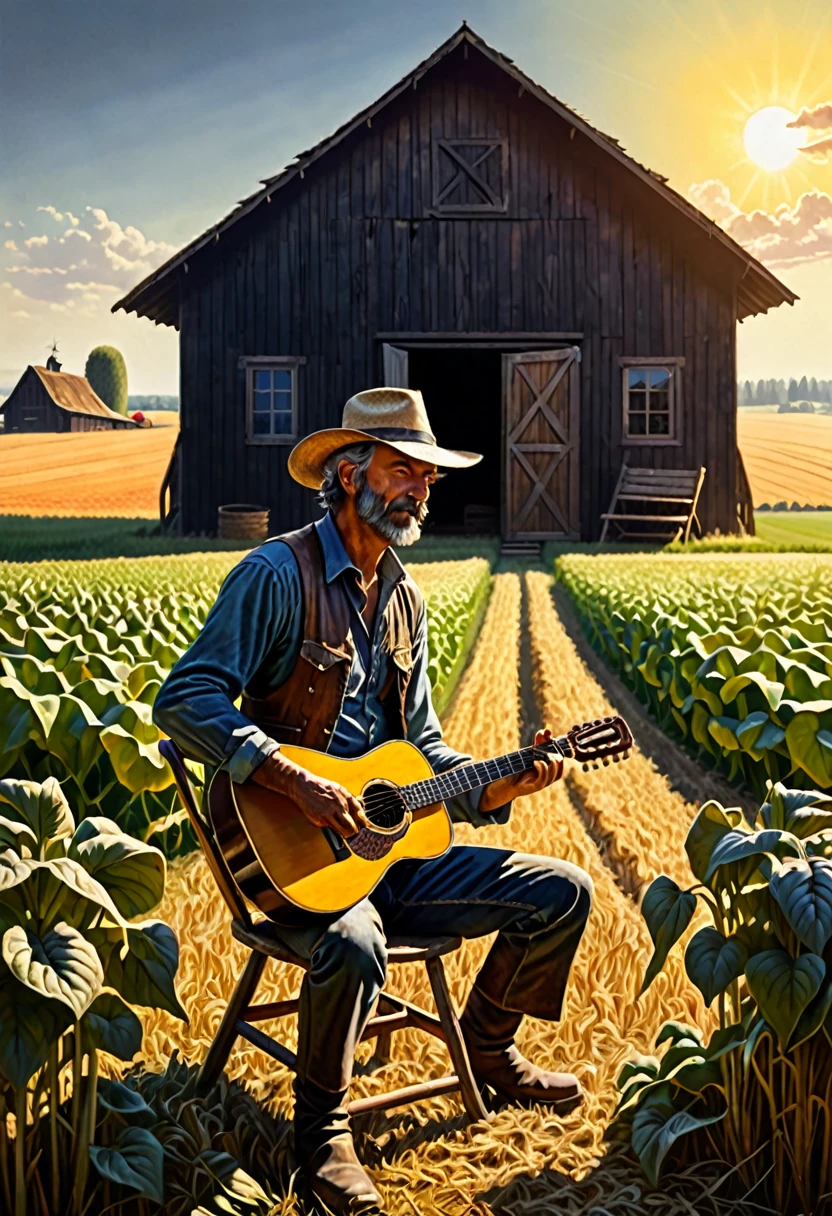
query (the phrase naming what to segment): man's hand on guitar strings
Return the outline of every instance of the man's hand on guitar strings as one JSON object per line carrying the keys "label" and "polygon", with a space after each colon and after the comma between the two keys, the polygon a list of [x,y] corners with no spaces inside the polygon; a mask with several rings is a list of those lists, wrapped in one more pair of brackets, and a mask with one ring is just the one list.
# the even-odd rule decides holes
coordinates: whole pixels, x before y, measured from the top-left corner
{"label": "man's hand on guitar strings", "polygon": [[[532,768],[499,779],[491,783],[483,789],[478,809],[484,814],[497,809],[515,798],[537,792],[561,777],[563,772],[563,757],[557,754],[551,754],[545,759],[536,759]],[[535,747],[548,743],[553,737],[550,729],[536,731],[534,742]]]}
{"label": "man's hand on guitar strings", "polygon": [[290,798],[315,827],[330,827],[345,838],[355,835],[363,826],[372,827],[366,815],[362,802],[338,783],[311,773],[276,751],[259,766],[252,775],[257,782]]}

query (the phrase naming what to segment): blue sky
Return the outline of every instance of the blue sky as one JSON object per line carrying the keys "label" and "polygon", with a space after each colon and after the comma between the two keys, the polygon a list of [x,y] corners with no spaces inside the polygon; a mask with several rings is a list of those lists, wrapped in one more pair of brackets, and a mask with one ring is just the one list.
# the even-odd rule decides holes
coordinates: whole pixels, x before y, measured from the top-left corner
{"label": "blue sky", "polygon": [[[832,206],[832,164],[801,157],[801,170],[756,180],[737,143],[742,110],[773,101],[789,87],[793,101],[810,108],[831,99],[829,9],[814,0],[782,0],[763,9],[753,0],[637,0],[625,4],[604,0],[501,0],[422,0],[418,3],[260,0],[29,0],[3,8],[0,80],[2,178],[0,186],[1,281],[0,378],[38,360],[55,331],[69,370],[80,370],[91,345],[110,340],[125,350],[134,392],[177,391],[176,335],[131,317],[109,315],[111,301],[294,157],[377,96],[447,37],[464,19],[521,67],[685,193],[695,186],[728,224],[746,225],[754,208],[767,217],[786,207],[789,232],[806,230],[805,253],[785,248],[786,222],[775,224],[785,260],[771,268],[804,298],[796,308],[740,326],[740,362],[743,375],[832,374],[832,323],[826,303],[832,293]],[[768,242],[759,220],[748,238]]]}

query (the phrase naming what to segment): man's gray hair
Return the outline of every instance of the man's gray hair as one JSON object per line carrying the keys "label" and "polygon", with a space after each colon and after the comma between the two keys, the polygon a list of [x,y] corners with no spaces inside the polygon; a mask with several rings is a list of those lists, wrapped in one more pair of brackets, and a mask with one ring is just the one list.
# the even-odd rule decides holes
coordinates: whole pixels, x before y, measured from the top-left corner
{"label": "man's gray hair", "polygon": [[337,510],[347,497],[346,493],[338,477],[338,466],[342,460],[347,460],[357,466],[354,481],[357,489],[362,489],[365,481],[365,476],[376,446],[376,441],[362,441],[337,449],[326,461],[323,468],[324,480],[317,496],[317,503],[326,510]]}

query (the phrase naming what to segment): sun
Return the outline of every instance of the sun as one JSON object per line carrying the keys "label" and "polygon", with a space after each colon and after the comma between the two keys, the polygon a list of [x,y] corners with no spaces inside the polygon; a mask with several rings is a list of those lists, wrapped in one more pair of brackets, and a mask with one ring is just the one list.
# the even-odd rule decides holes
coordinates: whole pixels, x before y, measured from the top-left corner
{"label": "sun", "polygon": [[806,128],[790,128],[787,124],[795,119],[796,115],[783,106],[769,105],[757,110],[748,119],[744,127],[743,138],[746,151],[753,162],[762,168],[771,171],[783,170],[793,161],[806,140]]}

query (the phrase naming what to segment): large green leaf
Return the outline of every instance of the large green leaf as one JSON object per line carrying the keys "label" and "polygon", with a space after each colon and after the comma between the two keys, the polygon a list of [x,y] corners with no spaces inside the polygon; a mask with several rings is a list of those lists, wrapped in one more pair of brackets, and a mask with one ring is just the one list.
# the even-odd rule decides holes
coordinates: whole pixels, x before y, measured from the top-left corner
{"label": "large green leaf", "polygon": [[683,892],[674,881],[665,875],[660,875],[652,883],[643,897],[641,909],[647,923],[655,948],[640,989],[639,996],[647,989],[663,965],[671,948],[681,936],[690,922],[696,907],[696,897],[690,892]]}
{"label": "large green leaf", "polygon": [[74,925],[81,928],[86,927],[102,908],[116,924],[125,924],[124,918],[106,888],[89,873],[80,862],[68,857],[54,859],[44,865],[77,896],[69,908],[64,908],[65,917]]}
{"label": "large green leaf", "polygon": [[710,862],[712,852],[720,839],[744,822],[740,808],[723,808],[717,801],[708,801],[701,807],[688,833],[685,843],[685,847],[693,874],[702,883]]}
{"label": "large green leaf", "polygon": [[645,1102],[635,1115],[632,1127],[632,1145],[652,1186],[657,1186],[662,1165],[669,1151],[679,1138],[695,1130],[715,1123],[724,1118],[727,1109],[712,1115],[696,1115],[686,1110],[678,1110],[672,1101],[659,1099]]}
{"label": "large green leaf", "polygon": [[0,815],[0,851],[10,849],[20,857],[31,857],[37,854],[39,848],[37,838],[31,827],[26,823],[8,816]]}
{"label": "large green leaf", "polygon": [[0,1073],[16,1088],[22,1088],[47,1060],[50,1049],[74,1020],[74,1015],[66,1004],[38,996],[6,972],[6,977],[0,979]]}
{"label": "large green leaf", "polygon": [[41,938],[19,925],[7,929],[2,938],[2,956],[11,972],[18,981],[42,997],[63,1002],[73,1011],[76,1019],[80,1018],[98,994],[103,984],[103,968],[95,948],[75,929],[61,921]]}
{"label": "large green leaf", "polygon": [[[768,787],[767,799],[760,808],[760,815],[766,827],[785,828],[800,836],[805,835],[792,826],[792,821],[797,825],[803,822],[803,814],[816,808],[822,811],[832,811],[832,797],[819,791],[788,788],[779,781]],[[811,834],[823,825],[819,823],[818,828],[811,828],[807,834]]]}
{"label": "large green leaf", "polygon": [[[828,730],[824,730],[820,715],[805,708],[802,712],[796,713],[786,727],[786,743],[793,761],[801,767],[817,785],[823,788],[832,787],[832,735]],[[830,716],[828,711],[823,715],[829,723]]]}
{"label": "large green leaf", "polygon": [[133,793],[139,793],[146,790],[157,791],[168,788],[174,782],[171,770],[159,753],[157,742],[145,743],[134,737],[119,723],[102,730],[100,737],[103,746],[109,754],[113,769],[120,783]]}
{"label": "large green leaf", "polygon": [[129,926],[126,931],[129,948],[122,959],[121,932],[106,928],[89,930],[87,936],[96,946],[104,961],[105,983],[116,990],[131,1004],[163,1009],[187,1022],[188,1018],[175,993],[174,979],[178,966],[179,951],[176,936],[167,925],[159,921],[149,921],[139,926]]}
{"label": "large green leaf", "polygon": [[121,1130],[114,1148],[90,1146],[90,1158],[95,1168],[102,1177],[136,1191],[140,1195],[160,1204],[164,1202],[163,1168],[164,1162],[164,1152],[162,1146],[148,1129],[137,1127],[126,1127]]}
{"label": "large green leaf", "polygon": [[747,948],[742,941],[733,936],[727,938],[714,927],[705,927],[692,936],[685,951],[685,963],[688,976],[702,994],[708,1007],[717,995],[727,989],[731,982],[743,974],[748,954]]}
{"label": "large green leaf", "polygon": [[88,816],[78,826],[70,844],[69,855],[80,863],[108,892],[123,916],[130,918],[150,912],[159,902],[164,892],[166,872],[165,858],[159,849],[137,840],[123,832],[114,821],[103,817]]}
{"label": "large green leaf", "polygon": [[66,694],[60,698],[60,706],[46,741],[46,749],[59,759],[78,782],[82,783],[102,753],[100,738],[101,723],[91,708],[82,700],[70,694]]}
{"label": "large green leaf", "polygon": [[787,1043],[801,1016],[820,989],[827,970],[823,960],[815,954],[805,954],[793,959],[784,949],[771,949],[753,956],[747,962],[745,972],[749,990],[756,1001],[761,1014],[778,1035],[782,1047]]}
{"label": "large green leaf", "polygon": [[788,922],[801,941],[815,954],[822,954],[826,944],[832,936],[832,863],[824,858],[811,858],[807,861],[789,858],[781,864],[770,880],[770,893],[781,908]]}
{"label": "large green leaf", "polygon": [[61,787],[55,777],[48,777],[43,783],[8,778],[0,782],[0,805],[5,804],[14,808],[16,819],[26,823],[34,834],[44,857],[60,855],[63,851],[62,842],[71,838],[75,825],[71,810]]}
{"label": "large green leaf", "polygon": [[140,1051],[142,1042],[142,1025],[136,1014],[116,993],[103,992],[95,1000],[84,1015],[81,1023],[87,1047],[91,1050],[96,1049],[103,1050],[121,1060],[130,1061]]}
{"label": "large green leaf", "polygon": [[826,977],[823,982],[819,991],[801,1015],[788,1044],[790,1050],[798,1046],[817,1032],[825,1022],[832,1006],[832,979]]}
{"label": "large green leaf", "polygon": [[732,830],[722,836],[714,845],[703,881],[709,883],[719,867],[732,864],[738,861],[769,854],[779,857],[789,855],[800,856],[800,845],[797,838],[786,832],[775,829],[762,829],[752,832]]}
{"label": "large green leaf", "polygon": [[98,1082],[97,1096],[100,1104],[104,1109],[120,1115],[129,1122],[149,1124],[156,1119],[154,1113],[141,1094],[122,1082],[101,1078]]}

